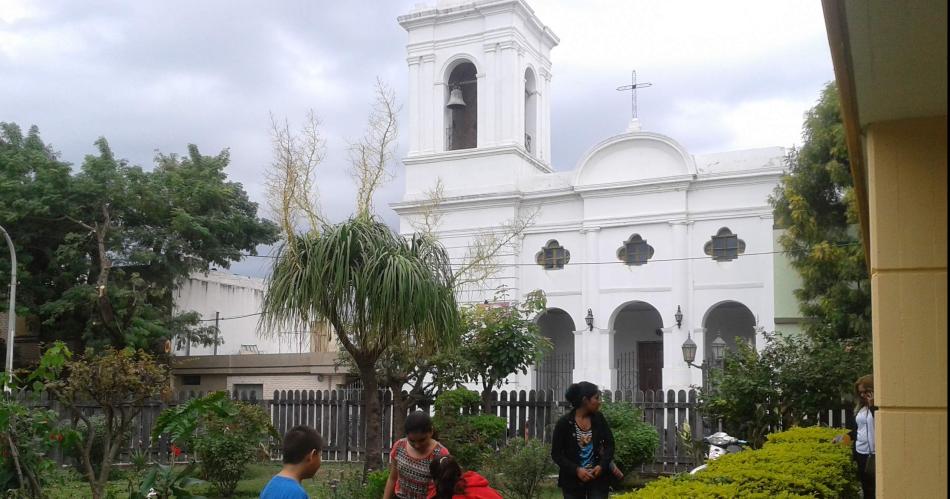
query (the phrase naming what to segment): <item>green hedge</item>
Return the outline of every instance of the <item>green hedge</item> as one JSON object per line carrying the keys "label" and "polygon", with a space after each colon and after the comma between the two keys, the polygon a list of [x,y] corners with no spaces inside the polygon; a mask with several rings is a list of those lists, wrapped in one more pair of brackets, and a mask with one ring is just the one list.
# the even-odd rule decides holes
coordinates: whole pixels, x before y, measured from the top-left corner
{"label": "green hedge", "polygon": [[833,437],[848,432],[844,429],[826,428],[794,428],[788,431],[769,435],[767,443],[760,449],[726,455],[710,462],[706,469],[694,475],[683,474],[673,478],[656,480],[643,489],[618,497],[625,498],[662,498],[685,497],[710,498],[741,497],[745,498],[766,497],[785,497],[858,498],[858,485],[849,447],[831,443]]}

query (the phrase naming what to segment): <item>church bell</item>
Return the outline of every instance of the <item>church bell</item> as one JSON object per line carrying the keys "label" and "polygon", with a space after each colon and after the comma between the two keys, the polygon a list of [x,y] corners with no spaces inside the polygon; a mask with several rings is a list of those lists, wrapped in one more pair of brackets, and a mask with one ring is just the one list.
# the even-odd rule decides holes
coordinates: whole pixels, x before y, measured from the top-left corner
{"label": "church bell", "polygon": [[462,97],[462,89],[457,85],[452,88],[450,94],[449,99],[446,107],[450,109],[463,109],[466,105]]}

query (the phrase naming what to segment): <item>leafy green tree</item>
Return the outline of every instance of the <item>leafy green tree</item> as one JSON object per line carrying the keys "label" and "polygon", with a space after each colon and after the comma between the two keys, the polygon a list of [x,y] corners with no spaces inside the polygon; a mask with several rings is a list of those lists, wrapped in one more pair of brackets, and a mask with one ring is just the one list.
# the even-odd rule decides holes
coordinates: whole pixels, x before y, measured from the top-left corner
{"label": "leafy green tree", "polygon": [[[27,317],[30,330],[40,330],[42,318],[37,313],[42,305],[57,299],[76,282],[81,280],[88,265],[81,259],[63,258],[57,251],[70,236],[73,223],[62,217],[69,209],[68,198],[71,181],[69,164],[59,160],[52,148],[42,142],[37,126],[31,127],[26,135],[14,123],[0,123],[0,223],[11,235],[17,253],[17,315]],[[47,329],[81,330],[85,323],[82,317],[75,317],[64,313],[56,326]],[[0,253],[0,282],[9,283],[10,264],[7,252]],[[0,299],[8,299],[8,287],[0,285]]]}
{"label": "leafy green tree", "polygon": [[393,345],[439,345],[446,333],[457,328],[458,314],[452,286],[452,272],[448,257],[443,247],[424,238],[404,239],[364,210],[359,215],[347,221],[291,237],[281,248],[275,262],[263,303],[261,321],[266,330],[299,329],[320,320],[329,321],[341,346],[348,353],[360,374],[366,406],[367,470],[377,470],[381,465],[380,401],[378,395],[377,363]]}
{"label": "leafy green tree", "polygon": [[[32,378],[45,385],[45,389],[69,410],[75,420],[83,421],[85,430],[80,439],[81,461],[94,498],[98,499],[105,496],[112,465],[125,442],[122,437],[129,434],[145,401],[159,395],[167,387],[168,379],[167,369],[154,361],[150,355],[142,351],[108,349],[97,355],[88,349],[84,358],[72,360],[70,351],[60,344],[45,353],[39,368]],[[102,429],[102,454],[100,459],[93,459],[93,448],[96,442],[96,426],[79,404],[88,401],[95,402],[101,409],[104,422]]]}
{"label": "leafy green tree", "polygon": [[803,145],[791,151],[787,158],[788,170],[770,200],[774,208],[776,223],[785,230],[779,241],[793,266],[802,277],[802,288],[794,290],[803,316],[809,319],[804,326],[805,333],[817,343],[832,342],[843,343],[849,346],[847,358],[841,360],[856,363],[870,371],[871,317],[870,287],[864,252],[858,236],[857,209],[840,111],[838,93],[834,83],[828,83],[815,106],[806,113],[803,129]]}
{"label": "leafy green tree", "polygon": [[[257,205],[249,201],[241,185],[227,180],[225,169],[230,161],[227,150],[215,156],[202,156],[196,146],[190,144],[187,156],[157,154],[155,168],[149,172],[116,158],[105,139],[96,140],[97,154],[88,156],[75,174],[40,138],[34,126],[25,137],[15,124],[0,124],[0,222],[11,233],[17,247],[20,313],[30,318],[30,324],[45,340],[82,338],[87,346],[135,347],[157,351],[165,340],[177,336],[208,345],[214,339],[212,326],[200,326],[197,314],[173,312],[171,290],[192,272],[215,266],[226,267],[244,253],[276,240],[277,228],[273,223],[257,218]],[[5,268],[6,255],[0,255],[0,267]]]}
{"label": "leafy green tree", "polygon": [[482,410],[486,413],[489,409],[491,389],[500,388],[508,376],[517,372],[526,373],[528,368],[540,359],[551,347],[550,341],[539,334],[539,327],[534,319],[546,308],[546,299],[542,291],[537,290],[526,294],[522,303],[512,304],[502,301],[504,294],[497,296],[495,304],[485,304],[466,307],[462,310],[463,332],[459,356],[464,363],[466,380],[481,383]]}
{"label": "leafy green tree", "polygon": [[846,347],[834,342],[818,343],[806,337],[767,334],[767,346],[760,352],[742,342],[737,345],[738,349],[735,353],[727,352],[723,370],[712,372],[712,387],[701,390],[701,402],[706,413],[722,419],[727,432],[749,440],[755,446],[761,445],[769,428],[813,425],[817,423],[816,417],[820,412],[842,407],[841,379],[846,385],[863,373],[863,366],[841,361],[848,358]]}

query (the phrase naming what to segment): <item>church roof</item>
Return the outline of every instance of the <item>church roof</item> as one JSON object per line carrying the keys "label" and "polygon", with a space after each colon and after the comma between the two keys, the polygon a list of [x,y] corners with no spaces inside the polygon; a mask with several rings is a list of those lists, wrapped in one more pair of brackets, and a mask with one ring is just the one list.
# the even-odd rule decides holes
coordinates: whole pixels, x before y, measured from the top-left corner
{"label": "church roof", "polygon": [[575,170],[574,187],[636,183],[662,179],[689,179],[696,173],[693,157],[678,142],[667,136],[650,132],[634,132],[617,135],[607,139],[594,146],[581,160]]}

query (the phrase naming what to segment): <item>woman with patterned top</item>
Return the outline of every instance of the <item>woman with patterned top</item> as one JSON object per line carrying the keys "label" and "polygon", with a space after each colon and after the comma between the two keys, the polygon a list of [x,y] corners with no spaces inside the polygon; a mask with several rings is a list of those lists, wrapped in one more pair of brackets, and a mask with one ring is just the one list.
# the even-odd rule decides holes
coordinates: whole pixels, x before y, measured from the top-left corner
{"label": "woman with patterned top", "polygon": [[449,451],[433,438],[433,428],[431,418],[421,410],[408,415],[405,422],[405,437],[395,443],[390,454],[390,472],[382,499],[426,499],[435,489],[430,470],[431,462],[443,456],[449,455]]}
{"label": "woman with patterned top", "polygon": [[562,489],[564,499],[606,499],[609,491],[609,477],[612,471],[614,450],[614,438],[605,418],[599,411],[601,403],[599,389],[595,384],[584,381],[570,385],[564,396],[572,406],[572,410],[559,419],[554,428],[552,438],[552,458],[559,468],[558,486]]}

